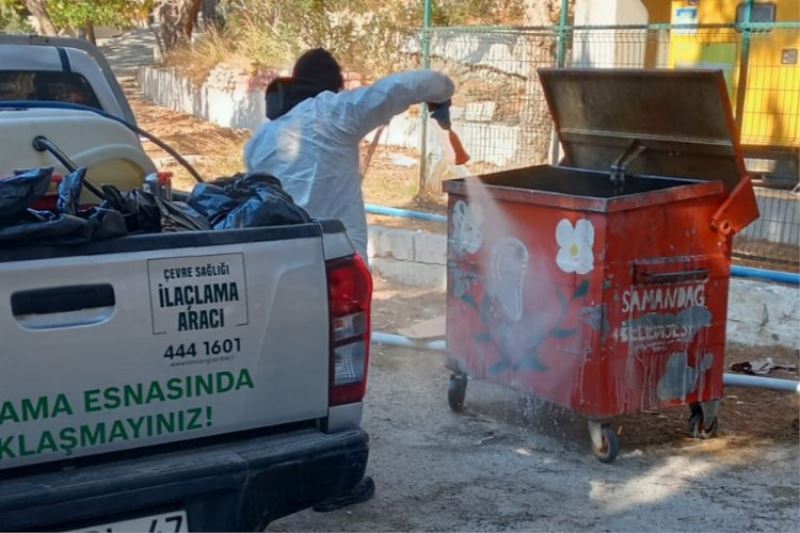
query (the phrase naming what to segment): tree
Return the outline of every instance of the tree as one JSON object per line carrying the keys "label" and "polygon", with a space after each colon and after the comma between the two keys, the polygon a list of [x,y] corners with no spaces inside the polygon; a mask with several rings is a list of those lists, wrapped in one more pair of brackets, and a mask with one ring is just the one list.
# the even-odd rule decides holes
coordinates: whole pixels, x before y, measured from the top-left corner
{"label": "tree", "polygon": [[17,33],[30,33],[31,29],[27,22],[27,10],[23,2],[16,0],[0,0],[0,32]]}
{"label": "tree", "polygon": [[78,30],[94,43],[94,25],[105,25],[122,28],[132,26],[136,21],[145,17],[152,9],[155,0],[0,0],[0,19],[5,20],[13,16],[24,21],[24,13],[28,13],[35,19],[34,29],[38,33],[54,37],[64,30],[71,29]]}
{"label": "tree", "polygon": [[190,41],[202,4],[202,0],[160,0],[155,9],[154,16],[159,25],[159,29],[157,35],[162,52],[169,52],[182,43]]}
{"label": "tree", "polygon": [[46,0],[25,0],[25,6],[37,22],[37,28],[38,32],[48,36],[55,36],[59,34],[56,26],[50,16]]}
{"label": "tree", "polygon": [[132,26],[137,19],[141,18],[149,3],[138,0],[47,0],[47,12],[57,27],[81,30],[87,39],[95,43],[94,29],[95,25],[103,25],[124,28]]}

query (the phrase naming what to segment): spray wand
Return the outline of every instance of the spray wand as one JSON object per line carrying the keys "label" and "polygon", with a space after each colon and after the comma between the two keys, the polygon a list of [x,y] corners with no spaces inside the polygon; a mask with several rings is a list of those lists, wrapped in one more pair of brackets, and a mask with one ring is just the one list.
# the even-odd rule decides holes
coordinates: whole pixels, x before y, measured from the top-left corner
{"label": "spray wand", "polygon": [[456,166],[463,165],[469,161],[470,157],[464,148],[457,134],[452,129],[450,117],[450,111],[451,101],[449,100],[439,104],[428,103],[428,107],[431,112],[431,117],[437,122],[440,127],[447,135],[449,143],[454,153],[454,162]]}

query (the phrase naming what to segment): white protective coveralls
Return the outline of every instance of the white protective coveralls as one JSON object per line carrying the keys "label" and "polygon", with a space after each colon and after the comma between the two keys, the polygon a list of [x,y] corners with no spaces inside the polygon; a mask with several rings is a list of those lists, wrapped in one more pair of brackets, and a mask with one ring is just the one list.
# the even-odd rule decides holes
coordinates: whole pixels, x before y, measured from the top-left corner
{"label": "white protective coveralls", "polygon": [[367,228],[359,168],[359,145],[365,135],[416,103],[441,103],[450,99],[454,92],[454,84],[446,75],[432,71],[411,71],[390,75],[369,86],[337,93],[326,91],[301,102],[284,115],[261,126],[245,149],[245,161],[248,172],[262,172],[275,176],[295,201],[317,219],[341,219],[358,254],[367,262]]}

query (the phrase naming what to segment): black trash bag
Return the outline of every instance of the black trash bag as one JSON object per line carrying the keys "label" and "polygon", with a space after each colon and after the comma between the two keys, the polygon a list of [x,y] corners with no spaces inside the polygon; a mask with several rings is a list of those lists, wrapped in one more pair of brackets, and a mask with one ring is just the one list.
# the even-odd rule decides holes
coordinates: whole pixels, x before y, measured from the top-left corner
{"label": "black trash bag", "polygon": [[81,168],[63,177],[58,189],[57,211],[63,214],[74,215],[78,213],[80,205],[80,197],[86,172],[86,168]]}
{"label": "black trash bag", "polygon": [[215,184],[219,182],[218,180],[212,183],[202,183],[195,185],[191,194],[186,203],[197,212],[206,218],[212,226],[227,214],[238,206],[240,202],[227,194],[223,186]]}
{"label": "black trash bag", "polygon": [[238,174],[232,177],[218,179],[213,182],[196,185],[187,202],[189,206],[208,219],[211,226],[216,230],[283,225],[311,222],[311,218],[305,210],[295,204],[290,195],[284,191],[278,179],[264,174]]}
{"label": "black trash bag", "polygon": [[207,219],[186,205],[169,201],[140,189],[136,189],[124,194],[112,186],[107,185],[102,188],[107,200],[102,206],[123,213],[129,233],[156,233],[164,231],[195,230],[209,230],[210,226]]}
{"label": "black trash bag", "polygon": [[39,211],[28,209],[22,214],[18,215],[16,220],[11,224],[0,226],[0,244],[42,244],[59,243],[65,238],[69,240],[78,239],[79,241],[86,240],[87,224],[86,220],[77,216],[56,214],[48,211]]}
{"label": "black trash bag", "polygon": [[161,220],[162,216],[161,211],[152,194],[136,189],[123,194],[115,186],[105,185],[102,188],[106,199],[100,207],[107,210],[117,211],[123,216],[129,233],[161,233],[162,224]]}
{"label": "black trash bag", "polygon": [[211,229],[208,219],[183,202],[176,202],[168,201],[154,195],[155,200],[161,209],[162,221],[162,231],[183,231],[185,230],[206,231]]}
{"label": "black trash bag", "polygon": [[[79,202],[86,170],[79,169],[65,176],[60,185],[56,212],[30,209],[30,205],[47,193],[52,176],[52,168],[44,168],[17,173],[14,177],[0,181],[0,205],[14,215],[4,217],[0,222],[0,244],[9,245],[66,245],[79,244],[94,240],[123,236],[128,234],[125,221],[121,213],[101,207],[80,210]],[[16,203],[9,200],[16,197]],[[11,192],[4,195],[2,191]]]}
{"label": "black trash bag", "polygon": [[52,178],[53,168],[48,166],[47,168],[33,169],[16,173],[14,177],[0,178],[0,226],[8,222],[15,223],[18,217],[24,215],[27,209],[37,200],[47,193]]}
{"label": "black trash bag", "polygon": [[80,212],[79,216],[66,214],[60,214],[47,211],[38,211],[30,209],[12,225],[0,227],[0,245],[72,245],[85,243],[90,241],[120,237],[128,234],[125,220],[122,214],[116,211],[100,208],[92,208]]}
{"label": "black trash bag", "polygon": [[98,240],[114,238],[124,236],[128,234],[127,222],[123,215],[117,211],[97,207],[91,209],[88,218],[86,219],[89,230],[89,237],[93,240]]}

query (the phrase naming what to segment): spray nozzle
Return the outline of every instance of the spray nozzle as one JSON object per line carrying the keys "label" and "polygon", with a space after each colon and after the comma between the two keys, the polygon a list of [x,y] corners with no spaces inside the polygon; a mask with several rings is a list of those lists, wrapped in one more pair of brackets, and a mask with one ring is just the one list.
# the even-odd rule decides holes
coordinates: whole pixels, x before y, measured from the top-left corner
{"label": "spray nozzle", "polygon": [[432,103],[428,103],[428,107],[431,112],[431,117],[437,122],[440,127],[447,135],[447,141],[450,145],[453,151],[454,157],[454,162],[456,166],[463,165],[469,161],[470,157],[464,148],[457,134],[453,131],[450,116],[450,112],[451,100],[446,101],[438,104]]}
{"label": "spray nozzle", "polygon": [[441,103],[429,103],[428,107],[431,112],[431,116],[439,125],[443,130],[449,130],[451,126],[450,113],[451,100],[446,101]]}

